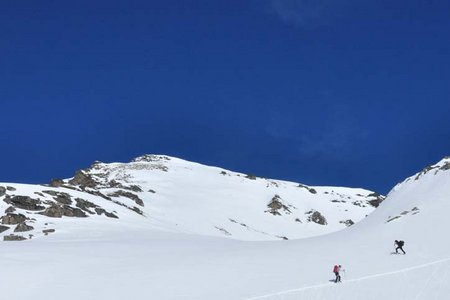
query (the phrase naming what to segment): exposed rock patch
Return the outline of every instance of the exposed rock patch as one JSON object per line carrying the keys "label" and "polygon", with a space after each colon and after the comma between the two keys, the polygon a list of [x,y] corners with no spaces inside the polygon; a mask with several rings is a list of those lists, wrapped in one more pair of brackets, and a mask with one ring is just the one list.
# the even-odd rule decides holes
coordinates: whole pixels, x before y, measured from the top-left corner
{"label": "exposed rock patch", "polygon": [[1,220],[2,224],[10,225],[14,225],[25,222],[27,219],[27,217],[26,216],[22,214],[17,214],[9,213],[1,217]]}
{"label": "exposed rock patch", "polygon": [[316,211],[310,211],[306,213],[311,215],[307,217],[309,222],[313,222],[320,225],[327,225],[327,221],[326,219],[320,212]]}
{"label": "exposed rock patch", "polygon": [[11,235],[4,236],[3,239],[5,241],[21,241],[26,240],[26,238],[22,236],[18,235],[10,234]]}
{"label": "exposed rock patch", "polygon": [[87,216],[81,209],[72,207],[67,205],[62,205],[54,204],[51,206],[44,210],[46,211],[39,213],[41,214],[50,217],[57,218],[61,218],[62,216],[71,217],[87,217]]}
{"label": "exposed rock patch", "polygon": [[119,217],[117,216],[113,213],[108,212],[105,210],[101,208],[95,208],[95,213],[96,211],[97,215],[100,215],[105,214],[105,216],[112,218],[118,219]]}
{"label": "exposed rock patch", "polygon": [[4,232],[5,231],[10,229],[10,227],[2,225],[0,225],[0,233]]}
{"label": "exposed rock patch", "polygon": [[62,179],[52,179],[49,185],[52,187],[56,187],[57,188],[63,186],[64,182]]}
{"label": "exposed rock patch", "polygon": [[6,193],[6,188],[2,186],[0,186],[0,197],[4,196]]}
{"label": "exposed rock patch", "polygon": [[124,197],[128,198],[132,200],[137,204],[141,206],[144,206],[144,204],[143,200],[139,198],[139,196],[133,193],[121,190],[116,191],[116,192],[108,194],[109,197]]}
{"label": "exposed rock patch", "polygon": [[76,203],[76,207],[80,208],[82,210],[91,214],[94,214],[94,212],[89,209],[92,208],[96,208],[99,206],[91,202],[80,198],[77,198],[75,199]]}
{"label": "exposed rock patch", "polygon": [[277,216],[275,215],[281,216],[281,212],[286,212],[284,213],[290,214],[291,212],[289,208],[289,207],[282,203],[282,200],[280,196],[279,195],[275,195],[267,206],[267,207],[271,209],[264,212],[266,212],[272,213],[270,214]]}
{"label": "exposed rock patch", "polygon": [[48,190],[46,191],[42,191],[42,193],[45,193],[50,195],[54,197],[52,198],[59,203],[68,205],[72,204],[71,196],[67,193]]}
{"label": "exposed rock patch", "polygon": [[80,186],[82,188],[87,188],[85,187],[94,188],[96,187],[98,183],[93,179],[91,175],[87,174],[82,170],[78,170],[75,175],[70,181],[69,179],[69,184],[74,185]]}
{"label": "exposed rock patch", "polygon": [[8,207],[5,211],[5,213],[11,213],[16,211],[16,209],[12,206]]}
{"label": "exposed rock patch", "polygon": [[248,174],[244,177],[251,180],[256,180],[257,177],[253,174]]}
{"label": "exposed rock patch", "polygon": [[48,235],[50,233],[54,233],[55,231],[55,229],[45,229],[41,231],[46,235]]}
{"label": "exposed rock patch", "polygon": [[12,205],[17,208],[33,211],[37,211],[45,209],[45,207],[41,205],[41,201],[37,199],[34,199],[30,197],[26,196],[16,196],[10,197],[8,196],[3,200],[7,203]]}
{"label": "exposed rock patch", "polygon": [[369,200],[368,203],[374,207],[378,207],[385,199],[385,197],[380,195],[381,194],[376,193],[372,193],[368,195],[367,198],[372,197],[376,198],[375,199]]}
{"label": "exposed rock patch", "polygon": [[34,229],[34,227],[30,226],[25,223],[19,223],[14,230],[14,232],[23,232],[30,231]]}
{"label": "exposed rock patch", "polygon": [[299,184],[298,187],[307,189],[310,193],[315,194],[317,194],[317,191],[315,189],[302,184]]}
{"label": "exposed rock patch", "polygon": [[354,225],[354,222],[350,219],[346,220],[344,220],[339,222],[339,223],[344,224],[348,227]]}

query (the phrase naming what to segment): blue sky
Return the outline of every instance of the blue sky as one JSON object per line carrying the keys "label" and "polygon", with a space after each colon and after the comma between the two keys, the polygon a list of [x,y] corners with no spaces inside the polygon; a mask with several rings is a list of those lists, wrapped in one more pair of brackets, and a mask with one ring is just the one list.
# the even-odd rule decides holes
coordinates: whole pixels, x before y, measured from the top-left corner
{"label": "blue sky", "polygon": [[0,1],[0,98],[2,114],[0,120],[1,160],[0,181],[42,183],[52,178],[70,177],[76,169],[87,167],[93,161],[126,161],[145,153],[160,153],[266,177],[297,181],[313,185],[338,185],[367,188],[385,193],[397,182],[450,153],[450,1],[293,0],[197,1],[43,1]]}

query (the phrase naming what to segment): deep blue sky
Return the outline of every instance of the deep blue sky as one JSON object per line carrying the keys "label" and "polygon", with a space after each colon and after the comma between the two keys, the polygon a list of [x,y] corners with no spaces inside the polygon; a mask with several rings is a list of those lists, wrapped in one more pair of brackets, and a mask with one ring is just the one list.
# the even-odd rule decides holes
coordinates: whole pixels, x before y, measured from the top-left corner
{"label": "deep blue sky", "polygon": [[93,161],[126,161],[145,153],[165,154],[261,176],[297,181],[313,185],[339,185],[368,188],[385,193],[397,182],[450,153],[450,1],[293,0],[155,1],[28,1],[0,1],[0,100],[1,104],[0,131],[0,181],[42,183],[52,178],[71,176],[76,169],[87,167]]}

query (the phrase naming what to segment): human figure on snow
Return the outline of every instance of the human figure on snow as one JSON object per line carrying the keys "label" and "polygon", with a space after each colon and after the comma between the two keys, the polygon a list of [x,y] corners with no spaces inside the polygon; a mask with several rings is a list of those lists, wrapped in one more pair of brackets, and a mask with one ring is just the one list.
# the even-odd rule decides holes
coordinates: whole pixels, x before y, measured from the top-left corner
{"label": "human figure on snow", "polygon": [[398,249],[399,249],[404,253],[402,254],[406,254],[402,247],[404,246],[404,241],[401,240],[397,241],[399,240],[395,240],[394,244],[396,248],[395,250],[397,255],[398,253]]}
{"label": "human figure on snow", "polygon": [[341,265],[335,265],[333,269],[333,271],[336,277],[335,282],[335,283],[340,282],[341,282],[341,277],[339,273],[341,269]]}

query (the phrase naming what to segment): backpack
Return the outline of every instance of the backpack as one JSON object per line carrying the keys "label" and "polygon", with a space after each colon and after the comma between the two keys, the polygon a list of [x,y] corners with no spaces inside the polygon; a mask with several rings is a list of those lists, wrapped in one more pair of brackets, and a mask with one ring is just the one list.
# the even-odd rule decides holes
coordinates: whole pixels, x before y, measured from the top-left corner
{"label": "backpack", "polygon": [[399,247],[403,247],[404,245],[404,241],[400,240],[399,242],[398,240],[398,245]]}
{"label": "backpack", "polygon": [[335,273],[339,272],[339,266],[337,265],[335,265],[333,269],[334,274]]}

